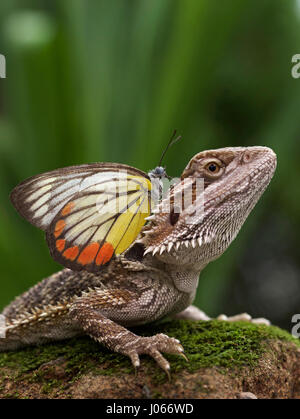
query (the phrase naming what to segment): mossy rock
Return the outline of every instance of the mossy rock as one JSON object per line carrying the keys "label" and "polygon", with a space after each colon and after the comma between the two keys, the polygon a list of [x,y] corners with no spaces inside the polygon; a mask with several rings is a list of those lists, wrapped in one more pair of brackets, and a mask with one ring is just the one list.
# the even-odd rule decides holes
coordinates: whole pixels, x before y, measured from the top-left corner
{"label": "mossy rock", "polygon": [[136,374],[129,359],[121,355],[110,352],[87,337],[78,338],[36,347],[31,347],[15,352],[0,353],[0,398],[229,398],[250,397],[249,392],[260,398],[300,398],[300,346],[299,341],[286,332],[276,327],[270,327],[243,322],[230,323],[221,321],[197,322],[178,320],[133,329],[139,335],[152,335],[161,332],[180,339],[185,349],[189,362],[176,355],[165,355],[171,364],[172,376],[170,381],[153,360],[146,356],[141,357],[141,367]]}

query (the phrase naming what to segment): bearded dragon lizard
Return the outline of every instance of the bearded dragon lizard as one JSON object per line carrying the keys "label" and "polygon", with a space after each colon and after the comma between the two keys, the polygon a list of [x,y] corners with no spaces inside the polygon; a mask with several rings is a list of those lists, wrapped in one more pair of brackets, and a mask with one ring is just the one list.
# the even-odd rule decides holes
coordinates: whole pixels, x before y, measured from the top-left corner
{"label": "bearded dragon lizard", "polygon": [[[6,320],[6,337],[0,340],[0,351],[15,350],[27,345],[40,344],[86,334],[113,351],[127,355],[136,369],[140,364],[139,355],[147,354],[154,358],[158,365],[169,374],[170,365],[161,352],[184,355],[183,347],[177,339],[160,334],[149,337],[141,337],[128,330],[127,327],[148,323],[167,316],[199,320],[209,320],[208,316],[197,308],[191,305],[195,297],[199,275],[208,263],[222,255],[236,236],[242,225],[271,180],[276,167],[276,155],[269,147],[232,147],[200,152],[193,157],[183,172],[180,183],[174,187],[174,191],[184,188],[184,180],[193,181],[200,178],[204,179],[204,189],[202,197],[194,196],[191,204],[179,212],[164,212],[163,201],[157,208],[143,228],[139,237],[125,253],[115,258],[107,268],[97,273],[65,269],[45,279],[14,300],[2,313]],[[223,315],[218,319],[260,321],[245,314],[228,318]],[[196,212],[201,197],[203,204],[203,213],[201,217]]]}

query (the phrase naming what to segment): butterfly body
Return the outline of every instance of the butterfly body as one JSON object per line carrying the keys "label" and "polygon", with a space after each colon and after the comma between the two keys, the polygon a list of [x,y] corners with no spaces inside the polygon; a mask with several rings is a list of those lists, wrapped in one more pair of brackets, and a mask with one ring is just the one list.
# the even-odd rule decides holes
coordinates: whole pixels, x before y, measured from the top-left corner
{"label": "butterfly body", "polygon": [[157,166],[157,167],[149,172],[149,176],[155,178],[161,178],[168,177],[165,168],[161,166]]}

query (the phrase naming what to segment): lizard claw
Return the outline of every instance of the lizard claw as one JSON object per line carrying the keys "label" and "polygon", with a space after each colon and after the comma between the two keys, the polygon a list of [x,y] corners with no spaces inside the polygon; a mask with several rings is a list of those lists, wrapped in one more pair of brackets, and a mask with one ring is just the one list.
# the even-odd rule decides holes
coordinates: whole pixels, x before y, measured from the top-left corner
{"label": "lizard claw", "polygon": [[184,353],[180,353],[179,355],[184,358],[188,363],[189,361],[189,359],[187,357]]}
{"label": "lizard claw", "polygon": [[158,334],[151,337],[138,337],[125,344],[119,351],[125,355],[129,356],[133,365],[136,369],[140,366],[140,362],[139,355],[146,354],[152,357],[157,363],[166,373],[170,381],[170,365],[169,363],[160,352],[164,352],[172,354],[177,354],[181,356],[186,360],[187,360],[183,347],[177,339],[171,338],[164,334]]}
{"label": "lizard claw", "polygon": [[161,368],[165,371],[168,377],[168,378],[170,382],[170,365],[168,361],[163,357],[159,351],[155,349],[156,350],[151,351],[150,354]]}
{"label": "lizard claw", "polygon": [[138,354],[135,352],[131,352],[133,353],[128,354],[135,369],[136,371],[140,366],[140,360]]}

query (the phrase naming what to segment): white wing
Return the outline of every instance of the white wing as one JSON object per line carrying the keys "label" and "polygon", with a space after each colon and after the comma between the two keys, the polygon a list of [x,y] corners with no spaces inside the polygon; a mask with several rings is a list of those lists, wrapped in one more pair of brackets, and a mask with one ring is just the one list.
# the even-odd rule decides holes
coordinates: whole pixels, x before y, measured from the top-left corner
{"label": "white wing", "polygon": [[15,187],[11,194],[11,201],[20,214],[32,224],[46,231],[55,217],[59,212],[67,203],[71,199],[80,192],[92,186],[97,185],[106,180],[115,178],[117,173],[118,178],[129,174],[147,177],[145,173],[129,166],[112,163],[97,163],[85,165],[72,166],[48,172],[29,178]]}

